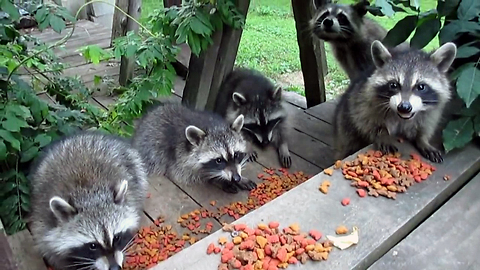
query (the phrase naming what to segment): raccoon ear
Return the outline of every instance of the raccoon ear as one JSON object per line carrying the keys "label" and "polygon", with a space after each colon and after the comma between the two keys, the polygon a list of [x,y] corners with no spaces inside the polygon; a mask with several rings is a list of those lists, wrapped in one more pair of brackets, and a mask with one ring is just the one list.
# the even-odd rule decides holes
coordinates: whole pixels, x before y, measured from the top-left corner
{"label": "raccoon ear", "polygon": [[455,44],[451,42],[448,42],[443,45],[434,52],[432,53],[430,57],[432,61],[436,64],[439,70],[444,73],[447,72],[454,60],[456,56],[457,50],[457,48]]}
{"label": "raccoon ear", "polygon": [[352,5],[352,9],[361,17],[365,15],[367,12],[367,6],[371,5],[370,4],[369,1],[365,0],[364,0]]}
{"label": "raccoon ear", "polygon": [[371,47],[371,51],[372,57],[374,63],[377,68],[381,68],[385,63],[389,61],[392,57],[390,53],[386,47],[380,42],[380,41],[376,40],[372,43]]}
{"label": "raccoon ear", "polygon": [[237,92],[234,92],[232,96],[233,101],[239,106],[240,106],[246,103],[246,98],[241,94]]}
{"label": "raccoon ear", "polygon": [[332,0],[313,0],[313,7],[316,9],[318,9],[324,6],[324,5],[332,3]]}
{"label": "raccoon ear", "polygon": [[116,204],[120,204],[124,202],[126,193],[127,193],[128,187],[128,182],[127,180],[123,180],[120,184],[115,187],[114,198],[115,205]]}
{"label": "raccoon ear", "polygon": [[231,126],[234,131],[239,132],[240,132],[243,127],[244,123],[244,118],[243,114],[240,114],[234,121]]}
{"label": "raccoon ear", "polygon": [[185,129],[185,135],[187,139],[192,145],[197,146],[199,145],[204,138],[206,134],[204,131],[195,126],[191,125]]}
{"label": "raccoon ear", "polygon": [[276,86],[273,91],[272,94],[272,98],[273,100],[277,100],[281,99],[282,93],[282,87],[280,86]]}
{"label": "raccoon ear", "polygon": [[62,222],[66,222],[71,218],[77,214],[77,210],[66,201],[60,197],[56,196],[55,196],[50,199],[49,204],[50,209],[54,215],[58,220]]}

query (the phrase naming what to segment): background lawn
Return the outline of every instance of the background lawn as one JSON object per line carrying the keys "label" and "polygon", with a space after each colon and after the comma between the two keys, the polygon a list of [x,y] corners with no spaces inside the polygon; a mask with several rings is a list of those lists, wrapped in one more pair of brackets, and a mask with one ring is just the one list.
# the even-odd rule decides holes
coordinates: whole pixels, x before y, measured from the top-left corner
{"label": "background lawn", "polygon": [[[301,71],[295,26],[290,0],[252,0],[250,6],[236,61],[236,66],[246,67],[256,69],[283,85],[285,89],[304,95],[303,80]],[[348,84],[348,79],[337,63],[332,54],[327,43],[326,50],[328,69],[328,74],[325,79],[328,100],[342,93]],[[398,12],[394,17],[375,17],[370,14],[366,15],[374,19],[387,29],[390,29],[407,14]],[[148,14],[144,11],[150,11],[163,5],[161,0],[143,0],[143,18]],[[436,7],[437,0],[421,0],[422,11],[427,11]],[[436,38],[424,49],[431,50],[438,47],[438,38]],[[355,2],[352,0],[342,0],[338,2],[347,4]]]}

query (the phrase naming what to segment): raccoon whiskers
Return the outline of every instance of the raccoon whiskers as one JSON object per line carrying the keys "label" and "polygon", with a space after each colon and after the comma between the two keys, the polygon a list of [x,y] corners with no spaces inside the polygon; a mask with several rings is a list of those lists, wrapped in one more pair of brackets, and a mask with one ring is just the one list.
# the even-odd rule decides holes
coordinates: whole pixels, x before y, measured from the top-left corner
{"label": "raccoon whiskers", "polygon": [[92,262],[92,265],[81,267],[76,269],[79,270],[95,270],[95,266]]}
{"label": "raccoon whiskers", "polygon": [[350,28],[344,26],[340,26],[341,33],[346,34],[353,34],[353,30]]}
{"label": "raccoon whiskers", "polygon": [[126,253],[126,252],[129,248],[133,246],[133,242],[135,238],[135,236],[133,236],[121,251],[122,253]]}

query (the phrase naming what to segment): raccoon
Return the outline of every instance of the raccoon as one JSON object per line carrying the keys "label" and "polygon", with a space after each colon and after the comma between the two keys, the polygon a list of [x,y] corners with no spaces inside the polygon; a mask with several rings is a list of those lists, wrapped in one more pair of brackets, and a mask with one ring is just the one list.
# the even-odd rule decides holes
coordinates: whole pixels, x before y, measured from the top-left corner
{"label": "raccoon", "polygon": [[380,41],[373,41],[371,51],[375,68],[357,80],[351,83],[346,92],[342,95],[336,109],[334,125],[335,146],[339,152],[337,158],[341,159],[372,143],[378,149],[385,153],[398,151],[394,144],[393,136],[400,136],[414,143],[418,150],[425,158],[438,163],[443,161],[440,151],[430,144],[430,140],[434,134],[445,106],[452,96],[447,75],[448,70],[456,55],[456,45],[448,42],[432,53],[426,53],[420,50],[411,49],[407,51],[388,50]]}
{"label": "raccoon", "polygon": [[133,144],[140,152],[149,174],[164,175],[174,182],[188,184],[202,182],[209,182],[221,188],[227,193],[237,193],[239,189],[250,190],[256,187],[256,183],[241,176],[241,171],[247,160],[247,145],[240,132],[245,118],[240,114],[230,125],[218,115],[211,112],[194,110],[179,104],[167,104],[156,106],[139,121],[133,140]]}
{"label": "raccoon", "polygon": [[[372,59],[370,51],[371,45],[374,40],[383,40],[388,31],[373,20],[366,17],[368,1],[363,1],[350,5],[334,4],[328,1],[323,5],[324,1],[314,0],[314,5],[317,9],[315,14],[310,22],[310,29],[313,35],[329,43],[333,51],[334,56],[351,81],[373,65]],[[409,49],[409,44],[405,42],[397,46],[398,49]]]}
{"label": "raccoon", "polygon": [[139,154],[129,143],[117,137],[96,132],[81,132],[57,141],[48,146],[35,161],[30,175],[32,186],[31,209],[28,220],[36,247],[47,263],[56,270],[77,270],[82,269],[113,270],[121,269],[125,251],[137,230],[140,222],[147,185],[146,173]]}
{"label": "raccoon", "polygon": [[[263,148],[269,145],[273,145],[277,150],[281,166],[287,168],[291,166],[291,158],[286,137],[287,135],[287,123],[288,117],[282,97],[282,90],[280,86],[276,86],[267,78],[255,70],[243,69],[236,69],[227,75],[220,88],[216,101],[214,111],[219,114],[231,124],[242,113],[245,118],[243,128],[244,137],[248,139],[255,144]],[[258,157],[256,151],[251,151],[249,155],[249,161],[255,161]]]}

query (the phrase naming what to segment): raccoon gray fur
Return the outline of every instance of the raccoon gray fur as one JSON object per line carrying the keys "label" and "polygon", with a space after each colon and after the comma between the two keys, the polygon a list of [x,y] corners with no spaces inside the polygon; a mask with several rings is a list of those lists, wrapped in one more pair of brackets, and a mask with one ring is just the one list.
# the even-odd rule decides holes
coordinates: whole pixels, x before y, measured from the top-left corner
{"label": "raccoon gray fur", "polygon": [[395,140],[394,136],[402,137],[414,143],[419,152],[426,158],[434,162],[442,162],[443,158],[439,150],[430,144],[430,140],[434,134],[445,106],[451,97],[450,83],[447,74],[448,70],[456,56],[456,46],[452,43],[447,43],[431,53],[426,53],[420,50],[411,49],[407,51],[388,50],[380,41],[374,41],[371,48],[375,68],[352,83],[342,96],[336,109],[334,124],[335,147],[339,153],[336,159],[341,159],[372,143],[384,153],[394,152],[398,150],[394,145]]}
{"label": "raccoon gray fur", "polygon": [[133,140],[133,144],[140,152],[149,174],[164,175],[174,182],[187,184],[201,182],[209,182],[221,188],[228,193],[237,193],[239,189],[250,190],[256,187],[256,183],[241,176],[241,171],[247,160],[247,145],[240,132],[243,125],[243,115],[238,116],[231,125],[218,115],[211,112],[194,110],[179,104],[171,104],[167,104],[155,107],[150,111],[139,121]]}
{"label": "raccoon gray fur", "polygon": [[31,210],[28,219],[36,248],[49,264],[56,270],[90,269],[95,270],[120,270],[124,259],[123,253],[138,229],[147,187],[147,176],[139,154],[128,142],[120,138],[95,132],[82,132],[62,139],[50,144],[35,161],[30,175],[32,186]]}
{"label": "raccoon gray fur", "polygon": [[[277,149],[279,160],[282,167],[289,168],[291,165],[291,158],[288,147],[287,138],[287,123],[288,117],[287,112],[284,107],[284,102],[282,98],[282,90],[280,86],[276,86],[267,78],[255,70],[243,69],[236,69],[227,75],[220,88],[216,101],[214,111],[219,114],[227,120],[227,122],[232,123],[238,115],[243,114],[245,118],[244,122],[243,131],[244,137],[248,138],[253,143],[263,148],[272,145]],[[257,152],[250,152],[249,160],[253,161],[257,159]]]}
{"label": "raccoon gray fur", "polygon": [[[336,59],[351,81],[373,65],[371,54],[371,45],[374,40],[383,40],[388,31],[373,20],[366,17],[368,1],[361,1],[355,4],[349,5],[335,4],[328,0],[325,5],[322,1],[314,0],[314,5],[317,11],[310,22],[310,28],[314,36],[329,43]],[[397,46],[398,49],[409,49],[409,44],[405,42]]]}

